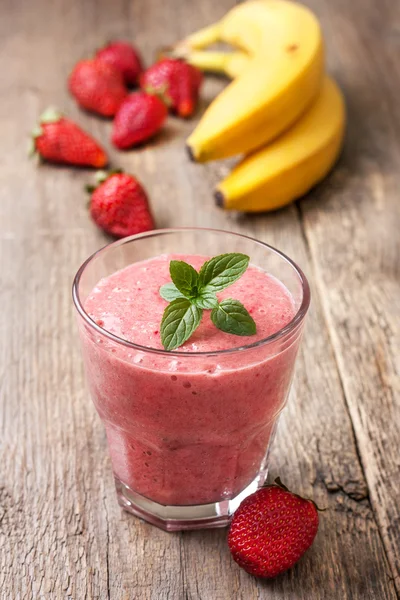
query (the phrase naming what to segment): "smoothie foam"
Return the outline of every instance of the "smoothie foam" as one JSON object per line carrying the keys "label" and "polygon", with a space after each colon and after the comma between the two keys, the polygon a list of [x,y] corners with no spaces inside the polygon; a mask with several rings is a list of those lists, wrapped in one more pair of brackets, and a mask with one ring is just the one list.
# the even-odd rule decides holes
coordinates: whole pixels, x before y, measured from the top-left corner
{"label": "smoothie foam", "polygon": [[[116,343],[104,336],[96,335],[83,324],[80,329],[84,347],[84,358],[93,400],[105,425],[114,472],[117,478],[137,493],[163,505],[186,505],[210,503],[232,498],[242,491],[262,469],[266,451],[278,417],[285,403],[299,341],[298,334],[285,348],[274,351],[266,346],[211,357],[197,352],[212,352],[252,344],[277,332],[292,320],[296,311],[291,295],[281,282],[258,268],[249,266],[243,277],[217,295],[221,299],[232,297],[243,303],[256,322],[257,335],[242,338],[222,332],[211,323],[209,311],[204,311],[201,324],[191,338],[179,349],[181,356],[142,351]],[[155,349],[162,349],[159,332],[161,319],[166,303],[159,295],[160,286],[170,281],[169,264],[172,259],[185,260],[197,269],[208,259],[202,256],[162,255],[146,261],[135,263],[101,280],[85,300],[85,310],[102,328],[130,342]]]}

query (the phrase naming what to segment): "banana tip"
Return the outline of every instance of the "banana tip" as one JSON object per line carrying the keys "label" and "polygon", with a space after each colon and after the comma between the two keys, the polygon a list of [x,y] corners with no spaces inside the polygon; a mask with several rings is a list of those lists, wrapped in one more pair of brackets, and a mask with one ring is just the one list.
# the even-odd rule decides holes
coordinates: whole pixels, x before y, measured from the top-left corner
{"label": "banana tip", "polygon": [[214,193],[214,197],[216,206],[223,208],[224,206],[224,197],[222,192],[218,190],[217,189]]}
{"label": "banana tip", "polygon": [[196,162],[195,156],[193,151],[190,145],[188,144],[186,144],[186,150],[190,160],[193,162]]}

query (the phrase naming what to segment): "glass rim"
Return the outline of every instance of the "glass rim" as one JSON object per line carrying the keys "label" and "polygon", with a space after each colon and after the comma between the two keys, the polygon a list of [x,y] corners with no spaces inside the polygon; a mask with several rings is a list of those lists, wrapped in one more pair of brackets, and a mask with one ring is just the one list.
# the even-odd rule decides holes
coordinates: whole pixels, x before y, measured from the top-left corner
{"label": "glass rim", "polygon": [[[151,353],[164,356],[187,357],[228,355],[268,345],[288,336],[300,325],[307,313],[310,303],[310,288],[306,276],[297,264],[285,254],[272,246],[255,238],[243,234],[215,228],[189,227],[178,227],[153,230],[123,238],[107,244],[90,255],[81,265],[74,278],[72,288],[72,298],[77,311],[87,324],[99,334],[108,338],[115,342],[144,353]],[[292,267],[300,281],[303,294],[301,304],[295,315],[290,322],[276,332],[258,341],[241,346],[221,350],[192,352],[185,352],[176,350],[170,351],[140,345],[120,337],[99,326],[89,315],[84,308],[79,295],[79,286],[81,278],[85,270],[94,259],[105,253],[110,249],[141,239],[170,234],[186,232],[197,232],[206,231],[218,234],[226,234],[251,241],[277,255]]]}

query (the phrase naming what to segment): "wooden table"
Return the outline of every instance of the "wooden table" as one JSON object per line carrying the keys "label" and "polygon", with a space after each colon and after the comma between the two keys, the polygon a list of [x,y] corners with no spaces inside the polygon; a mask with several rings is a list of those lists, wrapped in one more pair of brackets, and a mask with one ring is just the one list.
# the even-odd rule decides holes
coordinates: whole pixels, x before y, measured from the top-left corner
{"label": "wooden table", "polygon": [[[182,143],[194,124],[170,118],[165,132],[148,147],[123,154],[112,150],[108,141],[110,123],[81,112],[66,92],[66,78],[75,60],[89,55],[109,37],[135,39],[149,63],[157,46],[167,44],[222,16],[234,1],[124,0],[39,0],[35,2],[3,0],[0,24],[2,44],[1,143],[1,336],[0,599],[259,600],[391,600],[400,596],[399,342],[400,282],[400,2],[393,0],[307,0],[321,19],[326,36],[329,68],[345,90],[349,114],[348,137],[342,159],[332,175],[303,200],[275,214],[250,217],[226,214],[213,205],[212,187],[227,172],[227,164],[194,165],[189,162]],[[89,171],[36,165],[26,159],[26,137],[40,113],[48,104],[58,105],[106,144],[115,163],[138,175],[150,193],[159,227],[197,225],[218,227],[250,234],[278,247],[298,261],[311,281],[313,300],[289,405],[282,419],[272,457],[271,478],[279,474],[291,487],[330,509],[321,516],[321,526],[314,546],[292,571],[272,582],[259,581],[238,568],[229,557],[224,530],[168,534],[123,512],[117,505],[104,433],[85,386],[70,294],[72,278],[81,261],[107,241],[88,219],[83,185],[93,177]],[[221,89],[223,82],[209,78],[204,89],[203,106]]]}

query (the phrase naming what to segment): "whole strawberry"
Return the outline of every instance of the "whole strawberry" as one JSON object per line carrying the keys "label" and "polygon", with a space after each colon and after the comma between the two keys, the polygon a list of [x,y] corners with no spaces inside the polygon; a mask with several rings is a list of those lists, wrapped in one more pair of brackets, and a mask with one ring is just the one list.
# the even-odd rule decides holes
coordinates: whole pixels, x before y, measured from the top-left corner
{"label": "whole strawberry", "polygon": [[96,58],[99,61],[104,62],[112,66],[122,74],[125,84],[129,86],[135,85],[138,81],[139,75],[143,70],[141,58],[136,48],[127,42],[119,41],[112,41],[103,48],[97,51]]}
{"label": "whole strawberry", "polygon": [[93,167],[98,168],[102,168],[107,164],[108,160],[107,156],[104,150],[94,139],[71,120],[65,117],[55,109],[49,107],[41,116],[39,120],[39,124],[32,133],[33,142],[32,145],[32,153],[37,153],[44,159],[50,162]]}
{"label": "whole strawberry", "polygon": [[121,73],[109,64],[93,59],[78,61],[69,77],[68,86],[71,93],[75,98],[80,106],[88,110],[107,117],[114,116],[127,95],[127,90]]}
{"label": "whole strawberry", "polygon": [[111,137],[113,144],[120,149],[126,149],[143,142],[155,135],[162,127],[167,116],[167,108],[165,104],[158,96],[145,93],[146,92],[137,92],[132,94],[125,99],[114,119]]}
{"label": "whole strawberry", "polygon": [[95,188],[88,187],[88,191],[92,192],[90,203],[90,213],[93,220],[99,227],[112,236],[120,238],[150,230],[155,228],[146,193],[135,177],[121,172],[108,173],[99,173],[98,179],[99,185]]}
{"label": "whole strawberry", "polygon": [[228,536],[228,544],[235,561],[250,574],[266,578],[272,578],[284,572],[295,564],[312,544],[318,529],[319,520],[316,505],[311,501],[292,493],[277,479],[275,484],[264,487],[248,497],[243,501],[233,516]]}
{"label": "whole strawberry", "polygon": [[170,109],[182,117],[188,117],[192,115],[195,109],[197,102],[202,79],[202,73],[197,68],[178,59],[172,59],[169,58],[161,60],[152,66],[143,73],[140,78],[140,83],[142,88],[148,91],[161,93],[170,100]]}

